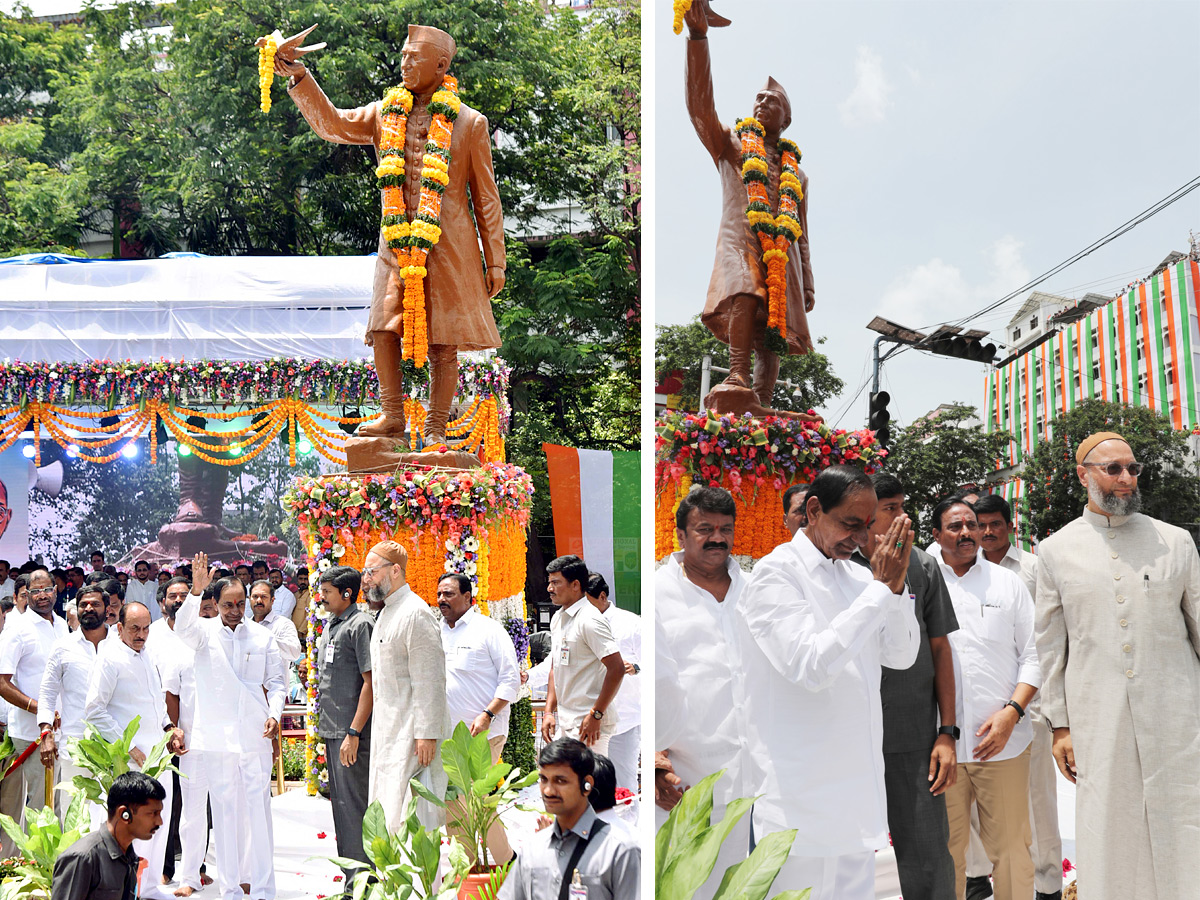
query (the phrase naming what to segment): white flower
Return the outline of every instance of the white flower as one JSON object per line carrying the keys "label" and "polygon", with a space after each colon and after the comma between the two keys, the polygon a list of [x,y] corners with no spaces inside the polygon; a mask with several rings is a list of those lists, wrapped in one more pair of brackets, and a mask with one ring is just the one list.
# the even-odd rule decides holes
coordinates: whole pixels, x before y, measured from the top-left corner
{"label": "white flower", "polygon": [[463,548],[469,552],[476,552],[479,548],[478,540],[473,536],[468,536],[463,542]]}
{"label": "white flower", "polygon": [[332,566],[332,562],[327,558],[321,558],[318,564],[319,571],[324,571]]}
{"label": "white flower", "polygon": [[448,552],[452,552],[456,550],[458,546],[458,542],[453,539],[448,539],[445,544],[445,547]]}
{"label": "white flower", "polygon": [[332,551],[332,555],[336,558],[341,558],[345,554],[346,550],[344,546],[339,543],[335,543]]}
{"label": "white flower", "polygon": [[310,550],[313,557],[318,556],[320,552],[321,546],[319,542],[314,542],[311,546]]}
{"label": "white flower", "polygon": [[456,571],[456,569],[454,561],[448,559],[444,564],[444,571],[449,573]]}
{"label": "white flower", "polygon": [[472,562],[467,562],[465,569],[465,574],[470,577],[476,576],[477,568],[476,563]]}

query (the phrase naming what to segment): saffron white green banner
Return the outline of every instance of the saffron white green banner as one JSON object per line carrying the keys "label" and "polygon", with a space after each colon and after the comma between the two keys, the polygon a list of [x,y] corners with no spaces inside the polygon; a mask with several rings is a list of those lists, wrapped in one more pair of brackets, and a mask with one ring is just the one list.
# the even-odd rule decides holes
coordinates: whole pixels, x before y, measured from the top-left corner
{"label": "saffron white green banner", "polygon": [[610,586],[610,600],[623,608],[640,614],[640,453],[636,451],[598,451],[543,444],[547,459],[557,555],[576,555],[583,559],[590,570],[602,574]]}

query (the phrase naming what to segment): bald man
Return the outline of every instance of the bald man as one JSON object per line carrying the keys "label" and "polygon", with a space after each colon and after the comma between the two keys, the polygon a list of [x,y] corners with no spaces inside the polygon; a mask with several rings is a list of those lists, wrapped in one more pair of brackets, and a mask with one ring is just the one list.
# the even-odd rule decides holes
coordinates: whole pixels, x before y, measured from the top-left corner
{"label": "bald man", "polygon": [[1121,434],[1104,432],[1089,436],[1076,450],[1077,476],[1089,493],[1083,515],[1040,543],[1036,604],[1036,642],[1043,675],[1041,712],[1054,732],[1053,753],[1063,775],[1076,784],[1077,862],[1079,893],[1091,900],[1165,900],[1194,895],[1200,880],[1200,639],[1200,558],[1190,535],[1182,529],[1140,514],[1138,479],[1142,466]]}

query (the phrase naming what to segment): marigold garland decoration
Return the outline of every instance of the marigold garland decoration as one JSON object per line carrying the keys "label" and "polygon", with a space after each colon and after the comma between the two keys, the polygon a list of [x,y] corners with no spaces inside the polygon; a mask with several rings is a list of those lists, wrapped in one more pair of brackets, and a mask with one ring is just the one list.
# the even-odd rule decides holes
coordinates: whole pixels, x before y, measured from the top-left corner
{"label": "marigold garland decoration", "polygon": [[283,40],[282,33],[277,30],[265,37],[263,45],[259,49],[258,69],[260,92],[260,109],[263,114],[268,113],[271,107],[271,98],[270,91],[273,78],[274,58],[279,45]]}
{"label": "marigold garland decoration", "polygon": [[692,5],[692,0],[673,0],[673,32],[677,35],[682,32],[682,27],[685,15],[690,9]]}
{"label": "marigold garland decoration", "polygon": [[420,166],[420,198],[416,216],[409,222],[404,202],[406,126],[413,103],[413,93],[403,86],[393,87],[384,94],[381,111],[382,131],[380,146],[380,163],[376,170],[377,182],[383,196],[382,232],[388,246],[396,255],[404,285],[403,308],[403,359],[412,359],[418,368],[423,367],[427,358],[428,344],[424,282],[428,252],[438,243],[441,234],[440,219],[442,197],[449,182],[450,149],[453,129],[460,107],[457,78],[446,74],[441,88],[434,93],[429,104],[432,121]]}
{"label": "marigold garland decoration", "polygon": [[[525,619],[526,531],[532,505],[533,481],[519,466],[490,464],[469,471],[406,467],[394,474],[357,476],[345,474],[298,479],[283,500],[284,508],[296,523],[308,551],[308,564],[315,577],[333,565],[349,565],[361,570],[368,551],[378,541],[389,539],[403,544],[408,552],[407,582],[414,591],[433,606],[438,577],[448,571],[461,571],[473,580],[480,612],[498,620]],[[315,794],[328,778],[324,750],[315,731],[320,712],[319,665],[314,646],[325,624],[325,614],[316,605],[316,594],[309,608],[307,658],[309,666],[307,696],[309,711],[306,745],[306,769],[309,794]]]}
{"label": "marigold garland decoration", "polygon": [[788,353],[787,308],[786,296],[787,284],[786,274],[790,245],[801,237],[802,231],[799,221],[799,205],[804,195],[799,176],[800,151],[796,143],[781,137],[778,144],[781,155],[781,171],[779,181],[779,211],[772,215],[769,193],[769,169],[764,143],[765,129],[754,117],[746,117],[737,121],[735,128],[742,145],[742,175],[748,196],[747,219],[760,244],[763,261],[767,268],[768,314],[765,343],[767,349],[784,354]]}
{"label": "marigold garland decoration", "polygon": [[790,537],[782,522],[782,494],[791,484],[811,482],[822,469],[835,464],[858,465],[870,474],[878,469],[886,454],[869,430],[849,432],[818,423],[815,427],[795,419],[783,417],[719,416],[674,412],[664,415],[656,429],[655,458],[655,558],[661,560],[679,548],[675,539],[675,511],[693,483],[723,487],[732,493],[738,510],[734,555],[756,561]]}

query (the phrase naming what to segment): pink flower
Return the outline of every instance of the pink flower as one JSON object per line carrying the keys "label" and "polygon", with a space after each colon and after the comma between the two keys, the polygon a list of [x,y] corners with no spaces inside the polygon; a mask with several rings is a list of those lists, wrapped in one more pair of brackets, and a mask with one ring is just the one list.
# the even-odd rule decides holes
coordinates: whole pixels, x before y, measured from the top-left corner
{"label": "pink flower", "polygon": [[1064,878],[1070,872],[1076,869],[1072,862],[1068,859],[1064,858],[1062,865]]}
{"label": "pink flower", "polygon": [[320,832],[316,835],[318,839],[325,839],[327,836],[325,832]]}

